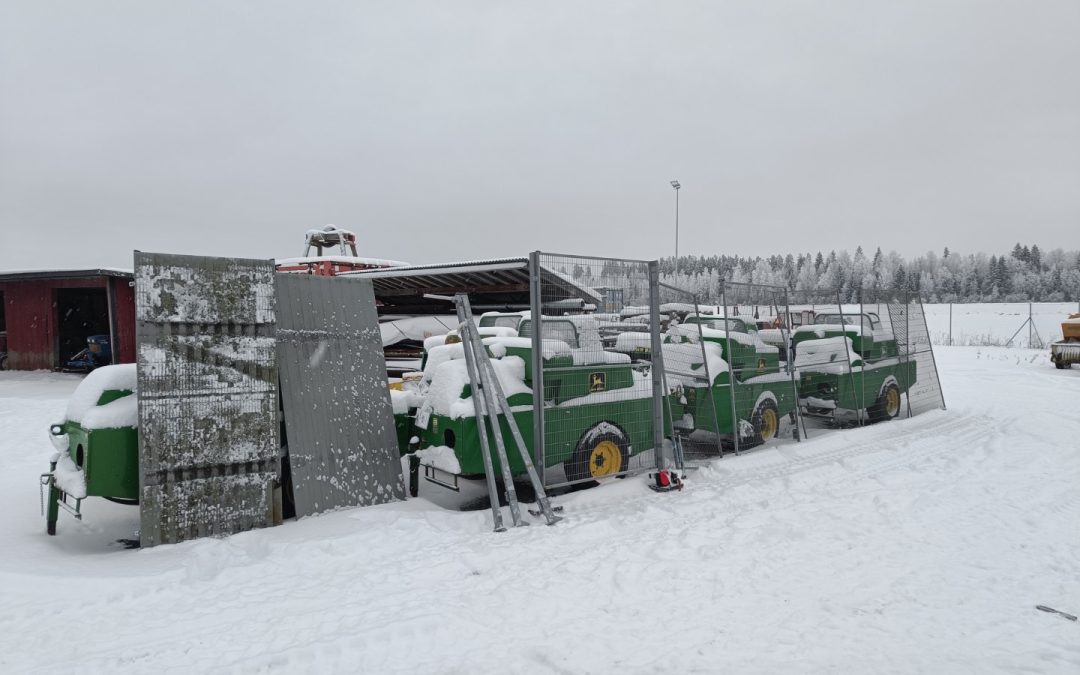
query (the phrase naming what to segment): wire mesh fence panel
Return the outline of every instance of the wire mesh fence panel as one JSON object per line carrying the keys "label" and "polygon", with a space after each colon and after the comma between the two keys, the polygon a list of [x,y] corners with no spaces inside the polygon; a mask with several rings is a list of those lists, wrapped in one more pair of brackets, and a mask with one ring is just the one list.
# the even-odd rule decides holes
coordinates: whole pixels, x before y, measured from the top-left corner
{"label": "wire mesh fence panel", "polygon": [[532,351],[528,376],[534,392],[543,391],[542,401],[534,396],[534,437],[544,440],[533,449],[535,462],[544,468],[545,485],[553,486],[579,483],[655,468],[661,460],[664,432],[660,372],[652,367],[660,337],[657,263],[652,262],[538,253],[533,255],[533,310],[520,324],[519,336],[531,339]]}
{"label": "wire mesh fence panel", "polygon": [[790,309],[794,323],[790,343],[791,362],[797,374],[800,412],[804,417],[804,425],[810,430],[824,426],[857,426],[866,423],[867,380],[863,367],[867,359],[876,358],[876,352],[862,350],[872,346],[871,334],[877,324],[878,314],[863,311],[859,304],[843,303],[840,291],[832,290],[792,291]]}
{"label": "wire mesh fence panel", "polygon": [[718,432],[728,447],[738,452],[779,439],[799,440],[798,382],[789,353],[792,319],[784,287],[757,284],[721,282],[714,296],[702,304],[715,304],[714,316],[702,315],[698,319],[703,325],[704,340],[718,346],[723,371],[717,377],[715,387],[719,424]]}
{"label": "wire mesh fence panel", "polygon": [[[904,409],[899,414],[909,416],[936,409],[944,409],[945,401],[938,374],[929,330],[921,300],[918,296],[879,295],[869,294],[875,306],[885,306],[888,317],[888,325],[895,341],[898,375],[896,385],[905,395]],[[876,403],[878,418],[891,417],[895,400],[887,389],[883,388]]]}
{"label": "wire mesh fence panel", "polygon": [[799,314],[805,325],[794,330],[792,343],[793,359],[799,373],[800,404],[802,412],[812,428],[814,421],[823,419],[840,426],[863,425],[915,414],[944,405],[927,326],[920,301],[907,295],[854,288],[838,291],[797,292],[793,294],[792,313]]}
{"label": "wire mesh fence panel", "polygon": [[660,310],[662,323],[663,389],[665,396],[665,425],[671,430],[672,448],[676,466],[683,467],[686,462],[722,455],[722,446],[719,431],[723,416],[718,406],[725,398],[729,385],[723,380],[726,369],[720,345],[704,338],[711,314],[704,314],[694,293],[661,283],[660,288]]}

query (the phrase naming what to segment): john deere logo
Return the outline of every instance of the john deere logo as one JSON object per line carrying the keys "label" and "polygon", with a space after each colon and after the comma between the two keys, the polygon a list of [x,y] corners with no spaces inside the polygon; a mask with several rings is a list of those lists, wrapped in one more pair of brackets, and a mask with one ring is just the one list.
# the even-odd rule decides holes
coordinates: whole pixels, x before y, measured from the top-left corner
{"label": "john deere logo", "polygon": [[593,393],[606,391],[606,373],[601,372],[590,373],[589,380],[589,385],[590,393]]}
{"label": "john deere logo", "polygon": [[763,358],[759,358],[757,364],[757,368],[759,372],[764,371],[766,368],[766,360]]}

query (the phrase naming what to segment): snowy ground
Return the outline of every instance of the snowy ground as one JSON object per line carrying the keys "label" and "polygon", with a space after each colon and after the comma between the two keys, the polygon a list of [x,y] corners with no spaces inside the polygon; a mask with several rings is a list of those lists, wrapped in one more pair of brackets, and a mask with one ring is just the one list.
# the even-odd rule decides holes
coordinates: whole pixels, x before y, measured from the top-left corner
{"label": "snowy ground", "polygon": [[84,524],[62,514],[57,538],[46,537],[35,484],[52,450],[44,430],[62,411],[76,377],[0,372],[0,505],[4,514],[0,566],[0,672],[418,672],[485,673],[791,672],[1080,673],[1080,625],[1034,609],[1040,603],[1080,615],[1080,414],[1080,369],[1056,372],[1043,351],[956,347],[937,350],[949,410],[865,428],[814,436],[814,440],[717,460],[692,475],[683,493],[654,495],[638,477],[558,498],[566,510],[564,523],[492,534],[489,513],[451,511],[424,500],[342,512],[230,537],[128,551],[114,540],[133,536],[138,510],[89,499]]}
{"label": "snowy ground", "polygon": [[[1029,342],[1029,329],[1024,325],[1029,316],[1029,303],[969,303],[952,305],[952,345],[990,345],[1005,346],[1006,342],[1015,335],[1013,346],[1024,347],[1032,346]],[[1070,314],[1080,311],[1080,306],[1075,302],[1062,303],[1031,303],[1030,314],[1036,329],[1030,338],[1048,343],[1062,338],[1061,324]],[[935,344],[948,344],[950,304],[926,304],[924,309],[930,334]]]}

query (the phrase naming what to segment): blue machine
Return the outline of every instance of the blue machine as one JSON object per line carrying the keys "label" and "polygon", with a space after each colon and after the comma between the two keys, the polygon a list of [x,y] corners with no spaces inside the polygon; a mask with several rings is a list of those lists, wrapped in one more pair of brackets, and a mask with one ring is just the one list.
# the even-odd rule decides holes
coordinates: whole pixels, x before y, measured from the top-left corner
{"label": "blue machine", "polygon": [[110,340],[108,335],[96,335],[87,338],[87,346],[66,363],[63,369],[66,372],[78,372],[87,373],[101,366],[112,364],[112,357]]}

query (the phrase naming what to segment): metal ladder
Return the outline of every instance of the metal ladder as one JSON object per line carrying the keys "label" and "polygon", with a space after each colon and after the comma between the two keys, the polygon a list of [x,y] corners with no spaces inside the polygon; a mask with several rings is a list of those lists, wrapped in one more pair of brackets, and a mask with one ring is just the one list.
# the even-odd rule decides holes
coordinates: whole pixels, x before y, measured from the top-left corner
{"label": "metal ladder", "polygon": [[536,495],[537,502],[549,526],[561,520],[555,513],[534,465],[494,368],[480,338],[467,294],[456,294],[454,298],[463,350],[467,367],[490,500],[496,532],[505,531],[487,429],[490,425],[512,520],[514,527],[529,525],[522,518],[510,468],[499,418],[500,414],[504,417]]}

